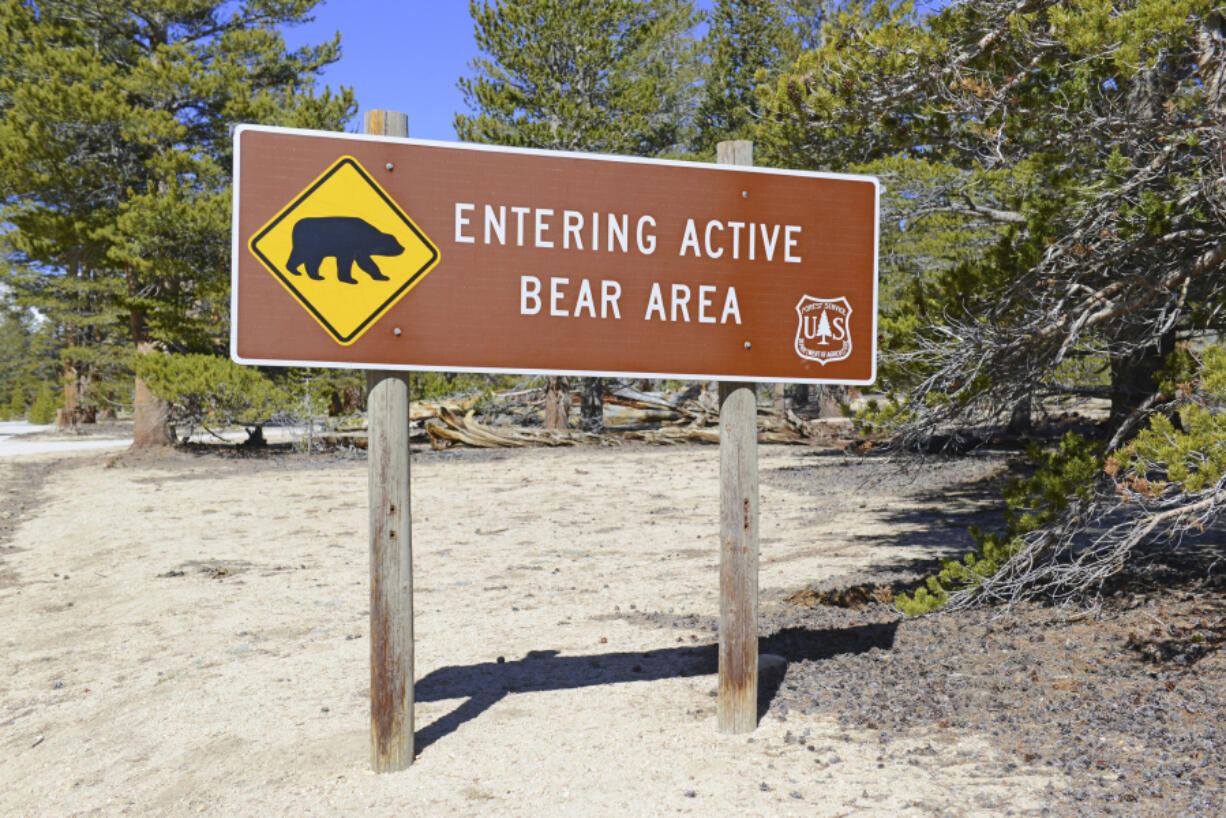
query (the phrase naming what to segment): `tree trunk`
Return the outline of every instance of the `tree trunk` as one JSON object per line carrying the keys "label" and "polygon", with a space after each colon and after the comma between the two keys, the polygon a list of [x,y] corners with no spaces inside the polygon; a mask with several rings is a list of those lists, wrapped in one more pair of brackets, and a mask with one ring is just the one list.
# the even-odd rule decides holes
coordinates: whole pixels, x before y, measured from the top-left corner
{"label": "tree trunk", "polygon": [[842,387],[827,385],[820,385],[816,387],[817,393],[816,400],[819,418],[838,418],[843,416],[841,402],[848,397],[846,393]]}
{"label": "tree trunk", "polygon": [[78,423],[93,424],[97,423],[97,416],[99,408],[97,404],[98,398],[100,377],[95,368],[90,367],[87,375],[79,378],[81,385],[78,390],[78,399],[82,396],[86,397],[86,402],[79,405],[76,412]]}
{"label": "tree trunk", "polygon": [[56,411],[56,421],[57,429],[61,431],[70,427],[75,428],[77,421],[77,399],[78,391],[77,372],[74,362],[70,359],[65,361],[63,379],[63,408]]}
{"label": "tree trunk", "polygon": [[1013,436],[1020,436],[1029,433],[1032,427],[1032,397],[1028,395],[1016,403],[1011,411],[1010,419],[1005,433]]}
{"label": "tree trunk", "polygon": [[600,433],[604,432],[603,407],[604,385],[603,379],[596,377],[583,377],[581,381],[582,390],[581,397],[581,427],[584,431],[592,433]]}
{"label": "tree trunk", "polygon": [[570,406],[570,391],[568,378],[551,376],[547,378],[545,404],[545,429],[564,430],[568,428],[568,417]]}
{"label": "tree trunk", "polygon": [[790,396],[792,407],[794,411],[799,411],[808,407],[810,400],[810,384],[799,383],[791,385]]}
{"label": "tree trunk", "polygon": [[786,411],[787,405],[785,384],[777,382],[772,385],[772,404],[774,412],[781,415]]}
{"label": "tree trunk", "polygon": [[[141,378],[134,377],[134,413],[133,448],[172,445],[175,441],[174,433],[169,421],[169,407],[167,403],[153,395]],[[139,354],[158,354],[150,343],[140,343],[138,347]]]}
{"label": "tree trunk", "polygon": [[1158,391],[1158,375],[1175,346],[1175,333],[1173,329],[1163,335],[1156,343],[1141,347],[1128,355],[1113,356],[1110,363],[1111,375],[1111,402],[1110,425],[1114,430],[1135,412],[1145,400]]}
{"label": "tree trunk", "polygon": [[78,374],[73,362],[69,361],[65,365],[63,393],[64,393],[64,408],[70,412],[74,412],[78,406]]}

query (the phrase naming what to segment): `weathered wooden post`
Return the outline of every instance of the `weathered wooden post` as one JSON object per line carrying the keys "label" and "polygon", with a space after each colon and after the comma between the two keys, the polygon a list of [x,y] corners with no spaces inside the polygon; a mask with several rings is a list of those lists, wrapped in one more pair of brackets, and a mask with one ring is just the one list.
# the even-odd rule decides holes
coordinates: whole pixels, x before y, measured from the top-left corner
{"label": "weathered wooden post", "polygon": [[[371,662],[371,764],[376,773],[403,770],[412,764],[414,756],[414,664],[410,491],[410,384],[408,372],[368,370],[367,375],[368,456],[369,501]],[[373,110],[365,115],[366,134],[407,137],[407,116],[400,112]]]}
{"label": "weathered wooden post", "polygon": [[[751,383],[720,381],[720,482],[721,490],[720,535],[720,604],[717,721],[721,733],[743,733],[755,730],[757,723],[758,657],[757,611],[758,603],[758,479],[755,384]],[[720,142],[717,146],[718,163],[752,166],[752,141],[737,140]]]}

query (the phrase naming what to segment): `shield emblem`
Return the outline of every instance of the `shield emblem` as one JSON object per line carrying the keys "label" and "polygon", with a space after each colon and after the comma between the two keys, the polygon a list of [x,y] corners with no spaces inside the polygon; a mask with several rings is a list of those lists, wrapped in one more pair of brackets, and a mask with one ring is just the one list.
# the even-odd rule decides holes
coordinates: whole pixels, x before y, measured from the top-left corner
{"label": "shield emblem", "polygon": [[848,358],[852,351],[850,323],[852,309],[846,298],[822,299],[804,295],[797,304],[798,323],[794,349],[804,359],[815,361],[823,365]]}

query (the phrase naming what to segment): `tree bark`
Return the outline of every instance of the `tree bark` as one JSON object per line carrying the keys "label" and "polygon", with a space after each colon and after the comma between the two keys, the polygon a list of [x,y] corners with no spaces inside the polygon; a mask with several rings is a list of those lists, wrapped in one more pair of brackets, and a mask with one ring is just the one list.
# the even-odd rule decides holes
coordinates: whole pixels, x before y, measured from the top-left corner
{"label": "tree bark", "polygon": [[787,405],[785,384],[776,382],[772,386],[772,403],[773,409],[776,413],[781,415],[786,411]]}
{"label": "tree bark", "polygon": [[[167,402],[156,397],[140,377],[134,377],[134,413],[133,448],[172,445],[175,441],[174,433],[169,421],[169,407]],[[139,354],[159,354],[150,343],[145,342],[138,345]]]}
{"label": "tree bark", "polygon": [[810,384],[799,383],[791,385],[791,403],[794,411],[799,411],[808,407],[810,402]]}
{"label": "tree bark", "polygon": [[841,401],[848,398],[846,391],[842,387],[829,385],[818,385],[816,389],[816,400],[819,418],[837,418],[842,417]]}
{"label": "tree bark", "polygon": [[1111,401],[1110,424],[1112,428],[1118,427],[1149,397],[1159,390],[1158,376],[1167,358],[1175,349],[1175,333],[1173,328],[1161,336],[1156,343],[1144,346],[1127,355],[1113,356],[1110,363],[1111,377]]}
{"label": "tree bark", "polygon": [[568,418],[570,406],[570,397],[569,378],[551,376],[547,378],[545,404],[545,429],[564,430],[568,428]]}
{"label": "tree bark", "polygon": [[75,427],[77,420],[77,396],[78,392],[77,373],[73,360],[67,359],[64,365],[63,400],[64,406],[56,411],[56,421],[57,429],[61,431],[70,427]]}
{"label": "tree bark", "polygon": [[594,377],[583,377],[581,381],[582,390],[581,397],[581,427],[584,431],[592,433],[600,433],[604,432],[603,408],[604,382],[602,378]]}
{"label": "tree bark", "polygon": [[1032,397],[1028,395],[1017,402],[1011,411],[1010,419],[1005,434],[1016,436],[1024,435],[1030,432],[1032,425]]}

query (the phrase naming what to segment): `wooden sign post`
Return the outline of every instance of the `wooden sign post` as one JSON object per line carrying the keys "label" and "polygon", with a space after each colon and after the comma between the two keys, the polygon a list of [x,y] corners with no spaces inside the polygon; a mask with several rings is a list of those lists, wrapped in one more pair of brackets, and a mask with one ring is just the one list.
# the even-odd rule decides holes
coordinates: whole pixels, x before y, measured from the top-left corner
{"label": "wooden sign post", "polygon": [[[720,594],[717,724],[721,733],[742,733],[752,731],[757,726],[758,656],[758,552],[759,548],[756,389],[753,383],[722,381],[719,386],[720,424]],[[717,147],[718,163],[752,166],[752,141],[721,141]]]}
{"label": "wooden sign post", "polygon": [[[367,371],[369,532],[370,554],[371,766],[377,773],[406,769],[414,759],[414,658],[410,484],[410,375],[405,371]],[[373,110],[366,113],[365,133],[407,138],[407,115],[397,112]]]}

